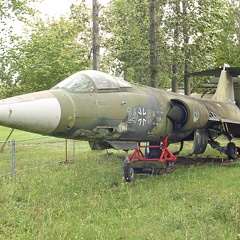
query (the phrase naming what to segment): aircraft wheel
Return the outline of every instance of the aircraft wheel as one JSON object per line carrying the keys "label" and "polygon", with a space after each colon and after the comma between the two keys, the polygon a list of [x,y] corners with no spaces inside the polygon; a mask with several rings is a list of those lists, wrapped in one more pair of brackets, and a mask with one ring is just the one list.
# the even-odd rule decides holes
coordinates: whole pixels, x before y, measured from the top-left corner
{"label": "aircraft wheel", "polygon": [[236,159],[237,157],[237,149],[235,143],[231,142],[230,141],[227,145],[227,149],[226,153],[228,157],[228,159]]}
{"label": "aircraft wheel", "polygon": [[127,182],[132,182],[134,179],[134,170],[131,166],[130,163],[127,163],[124,167],[124,177]]}

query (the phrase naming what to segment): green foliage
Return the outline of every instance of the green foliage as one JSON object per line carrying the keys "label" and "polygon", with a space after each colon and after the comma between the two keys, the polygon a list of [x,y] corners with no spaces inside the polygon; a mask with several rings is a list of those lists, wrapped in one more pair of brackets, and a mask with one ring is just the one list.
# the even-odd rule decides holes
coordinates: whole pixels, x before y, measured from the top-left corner
{"label": "green foliage", "polygon": [[[86,36],[82,37],[85,30],[85,19],[78,19],[78,21],[69,20],[61,18],[60,20],[53,20],[55,19],[45,21],[39,20],[29,23],[30,27],[25,37],[7,34],[8,43],[8,48],[4,50],[4,53],[0,63],[2,65],[0,74],[1,84],[1,97],[11,96],[28,92],[43,90],[50,88],[63,79],[72,74],[83,69],[87,69],[91,66],[89,56],[90,49],[89,40]],[[81,11],[85,14],[85,9],[82,7]]]}
{"label": "green foliage", "polygon": [[1,1],[0,6],[0,27],[1,25],[0,32],[0,70],[1,92],[1,96],[5,96],[5,93],[2,92],[5,91],[5,87],[10,88],[12,87],[12,82],[15,75],[15,71],[12,71],[11,67],[12,61],[19,57],[17,55],[11,56],[10,49],[16,44],[15,39],[16,34],[13,30],[13,26],[16,25],[16,20],[19,24],[22,22],[27,23],[30,17],[32,17],[36,11],[30,7],[29,3],[35,2],[35,0],[25,0],[21,1],[17,0],[11,0],[7,1]]}
{"label": "green foliage", "polygon": [[[238,53],[237,46],[234,42],[234,35],[237,31],[236,24],[236,11],[237,7],[236,3],[231,3],[221,0],[209,0],[205,1],[172,1],[168,3],[164,1],[157,1],[157,21],[159,64],[159,83],[160,87],[170,86],[170,81],[172,77],[172,66],[174,63],[177,67],[177,78],[181,83],[184,74],[186,62],[189,63],[190,71],[199,71],[203,69],[218,66],[225,62],[237,62],[236,58]],[[134,70],[133,81],[147,84],[149,79],[149,60],[150,56],[149,41],[149,1],[132,1],[119,0],[112,3],[105,13],[104,24],[104,31],[108,32],[111,36],[108,40],[105,45],[108,49],[107,56],[112,64],[112,68],[117,71],[118,74],[123,71],[128,81],[129,76],[128,69]],[[185,2],[186,11],[183,10],[183,2]],[[228,60],[230,54],[234,57]],[[130,73],[130,81],[132,77],[132,70]],[[191,84],[196,86],[196,81]]]}
{"label": "green foliage", "polygon": [[78,6],[72,5],[71,10],[72,10],[71,19],[69,20],[61,18],[60,20],[49,19],[44,21],[39,18],[33,19],[33,23],[29,21],[27,31],[24,36],[8,36],[11,42],[6,51],[3,60],[1,71],[1,97],[6,97],[23,93],[48,89],[66,77],[80,70],[90,68],[91,36],[91,31],[87,33],[86,29],[90,30],[89,11],[84,1],[83,3]]}
{"label": "green foliage", "polygon": [[[119,75],[123,70],[127,81],[128,79],[128,74],[132,75],[132,68],[134,71],[134,81],[142,83],[146,83],[149,76],[149,60],[148,26],[148,5],[147,1],[142,1],[138,5],[139,1],[114,1],[114,3],[109,7],[108,12],[105,13],[104,23],[105,27],[104,31],[110,34],[112,36],[106,41],[105,45],[110,52],[108,52],[112,58],[118,60],[111,66],[115,71],[118,70]],[[131,69],[131,73],[128,73],[128,69]]]}
{"label": "green foliage", "polygon": [[[229,14],[227,4],[225,1],[219,0],[210,1],[197,1],[187,1],[185,13],[181,8],[180,4],[178,13],[175,9],[175,5],[181,3],[178,1],[172,3],[172,12],[166,15],[165,27],[166,35],[169,40],[173,39],[173,47],[178,49],[177,50],[178,64],[180,64],[180,74],[184,69],[184,62],[187,60],[190,64],[190,71],[196,71],[211,67],[216,65],[216,61],[215,48],[216,50],[219,35],[222,25],[227,22]],[[174,32],[178,30],[178,39],[174,38]],[[185,60],[186,52],[189,58]],[[176,50],[172,53],[176,54]]]}
{"label": "green foliage", "polygon": [[0,17],[1,21],[5,22],[7,18],[8,20],[16,17],[17,19],[22,20],[26,19],[26,14],[34,14],[34,9],[30,7],[29,6],[30,3],[38,1],[39,0],[11,0],[7,1],[2,1],[0,5]]}
{"label": "green foliage", "polygon": [[[108,49],[106,59],[110,59],[111,65],[111,70],[118,75],[123,71],[126,80],[136,82],[143,84],[150,84],[150,55],[149,32],[149,1],[125,1],[119,0],[113,2],[104,14],[105,18],[103,19],[104,31],[108,33],[112,36],[106,40],[104,46]],[[159,83],[159,87],[165,87],[170,84],[171,74],[171,67],[168,63],[169,60],[168,47],[163,37],[163,34],[160,26],[163,12],[162,6],[158,6],[158,11],[157,15],[158,21],[157,25],[158,39],[159,67],[160,72]]]}
{"label": "green foliage", "polygon": [[16,90],[21,90],[25,92],[44,90],[50,88],[63,79],[72,74],[83,69],[89,68],[90,63],[88,57],[88,50],[85,45],[78,41],[78,35],[82,28],[81,26],[70,21],[62,19],[59,22],[55,21],[46,23],[41,21],[38,22],[34,29],[33,29],[29,40],[24,40],[20,39],[18,46],[10,50],[11,56],[16,56],[16,58],[12,59],[11,66],[12,72],[14,68],[16,74],[15,81],[16,88],[13,89],[13,94],[16,94]]}
{"label": "green foliage", "polygon": [[231,64],[229,65],[231,66],[239,66],[239,61],[240,61],[239,57],[240,51],[239,53],[240,37],[240,19],[238,3],[233,1],[227,5],[228,10],[227,14],[224,17],[224,21],[221,22],[221,26],[218,37],[217,42],[217,47],[215,51],[216,56],[217,60],[217,66],[221,66],[225,63]]}

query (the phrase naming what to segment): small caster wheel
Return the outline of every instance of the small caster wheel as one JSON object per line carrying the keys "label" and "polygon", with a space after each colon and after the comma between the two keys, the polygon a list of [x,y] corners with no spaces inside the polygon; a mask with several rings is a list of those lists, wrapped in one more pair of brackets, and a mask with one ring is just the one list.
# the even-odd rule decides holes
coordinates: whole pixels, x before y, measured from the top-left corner
{"label": "small caster wheel", "polygon": [[126,163],[124,166],[124,175],[125,181],[130,182],[132,182],[134,179],[134,169],[132,168],[130,163]]}

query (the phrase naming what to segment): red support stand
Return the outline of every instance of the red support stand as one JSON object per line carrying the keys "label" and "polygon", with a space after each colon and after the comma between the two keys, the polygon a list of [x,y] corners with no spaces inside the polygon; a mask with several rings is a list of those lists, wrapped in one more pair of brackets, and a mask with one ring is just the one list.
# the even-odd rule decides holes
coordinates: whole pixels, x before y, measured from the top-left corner
{"label": "red support stand", "polygon": [[[156,146],[141,146],[139,142],[138,145],[138,149],[135,149],[134,151],[129,157],[130,162],[147,161],[168,162],[166,161],[176,161],[177,157],[167,148],[168,146],[168,136],[167,136],[161,141],[160,145]],[[160,153],[161,151],[159,158],[148,158],[142,151],[143,147],[144,149],[148,148],[151,149],[155,148],[156,149],[160,149]]]}

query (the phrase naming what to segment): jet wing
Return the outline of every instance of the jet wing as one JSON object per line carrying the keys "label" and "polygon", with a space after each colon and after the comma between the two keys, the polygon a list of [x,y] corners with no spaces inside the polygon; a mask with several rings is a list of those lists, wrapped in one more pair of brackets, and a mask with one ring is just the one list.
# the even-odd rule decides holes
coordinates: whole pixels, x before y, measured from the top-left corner
{"label": "jet wing", "polygon": [[226,123],[236,124],[240,125],[240,121],[229,119],[214,117],[209,117],[209,121],[219,122]]}
{"label": "jet wing", "polygon": [[214,124],[218,123],[222,123],[226,124],[229,134],[235,137],[240,137],[240,121],[230,119],[226,119],[214,117],[210,117],[209,120],[210,124],[212,122]]}

